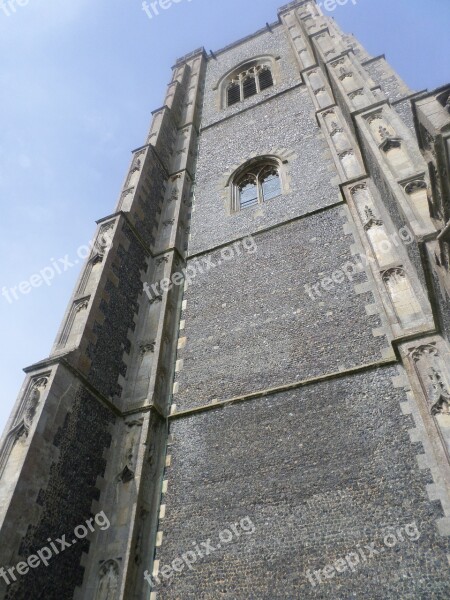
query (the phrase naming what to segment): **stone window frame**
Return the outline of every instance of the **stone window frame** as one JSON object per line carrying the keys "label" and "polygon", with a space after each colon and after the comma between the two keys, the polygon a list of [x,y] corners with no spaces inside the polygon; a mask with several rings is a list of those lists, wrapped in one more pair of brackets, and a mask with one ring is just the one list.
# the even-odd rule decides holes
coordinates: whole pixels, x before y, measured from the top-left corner
{"label": "stone window frame", "polygon": [[[252,158],[246,161],[236,169],[233,172],[226,182],[227,194],[228,214],[234,214],[246,211],[250,208],[260,208],[266,201],[275,200],[289,193],[290,189],[288,176],[286,167],[287,161],[275,155],[260,155]],[[261,184],[258,185],[258,201],[250,207],[242,207],[240,203],[240,195],[239,184],[249,173],[253,173],[258,170],[260,173],[266,168],[277,168],[280,184],[280,194],[265,201],[261,191]]]}
{"label": "stone window frame", "polygon": [[[242,105],[244,102],[278,86],[280,82],[280,70],[277,64],[281,56],[263,55],[248,59],[236,65],[224,75],[222,76],[213,89],[218,91],[218,103],[220,110],[224,110]],[[250,71],[255,73],[257,92],[249,97],[244,98],[243,85],[245,79]],[[265,68],[270,68],[273,84],[261,91],[259,87],[259,78],[258,73]],[[239,82],[240,88],[240,100],[230,105],[228,103],[228,91],[230,84],[234,81]]]}

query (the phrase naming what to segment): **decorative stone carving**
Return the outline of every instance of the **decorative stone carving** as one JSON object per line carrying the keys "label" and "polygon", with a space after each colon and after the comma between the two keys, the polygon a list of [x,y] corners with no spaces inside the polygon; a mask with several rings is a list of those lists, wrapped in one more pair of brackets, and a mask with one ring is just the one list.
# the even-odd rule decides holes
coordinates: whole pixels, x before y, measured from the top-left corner
{"label": "decorative stone carving", "polygon": [[342,152],[346,150],[350,150],[352,145],[344,129],[337,124],[334,120],[331,124],[332,130],[330,134],[337,151]]}
{"label": "decorative stone carving", "polygon": [[149,353],[153,353],[155,349],[155,341],[151,341],[153,342],[140,342],[139,345],[139,351],[141,356],[143,356]]}
{"label": "decorative stone carving", "polygon": [[335,69],[337,69],[338,66],[343,65],[344,65],[346,61],[345,58],[342,58],[338,60],[332,63],[331,62],[331,66]]}
{"label": "decorative stone carving", "polygon": [[28,396],[25,407],[23,419],[24,431],[25,436],[27,436],[31,428],[42,393],[47,386],[48,382],[48,377],[42,377],[33,382],[33,383]]}
{"label": "decorative stone carving", "polygon": [[159,266],[164,263],[168,263],[169,261],[169,256],[167,255],[159,257],[156,261],[156,265]]}
{"label": "decorative stone carving", "polygon": [[373,227],[374,226],[381,226],[383,225],[383,221],[381,219],[377,219],[374,213],[373,209],[366,205],[364,209],[366,218],[367,220],[365,224],[364,225],[364,229],[367,231]]}
{"label": "decorative stone carving", "polygon": [[339,127],[338,123],[336,121],[332,121],[331,124],[331,134],[332,136],[335,132],[342,131],[343,131],[343,129]]}
{"label": "decorative stone carving", "polygon": [[101,227],[97,238],[94,245],[93,254],[90,259],[93,264],[100,262],[102,262],[105,255],[108,251],[112,244],[112,238],[111,233],[115,226],[115,222],[111,222]]}
{"label": "decorative stone carving", "polygon": [[390,150],[397,149],[401,149],[401,142],[399,138],[392,138],[386,137],[380,146],[380,149],[384,151],[387,154]]}
{"label": "decorative stone carving", "polygon": [[419,362],[423,357],[438,357],[439,353],[435,343],[431,343],[429,344],[425,344],[415,348],[410,351],[410,355],[415,363]]}
{"label": "decorative stone carving", "polygon": [[344,66],[340,68],[339,73],[339,79],[342,81],[347,78],[351,78],[353,77],[353,73],[347,70],[345,66]]}
{"label": "decorative stone carving", "polygon": [[412,360],[423,389],[430,411],[433,416],[444,414],[445,415],[450,415],[450,388],[449,383],[445,375],[446,369],[445,362],[441,356],[438,348],[436,342],[424,344],[410,350],[409,355]]}
{"label": "decorative stone carving", "polygon": [[75,312],[78,313],[82,311],[87,309],[89,305],[89,299],[85,299],[81,301],[75,306]]}
{"label": "decorative stone carving", "polygon": [[163,225],[165,227],[171,226],[175,223],[175,219],[170,219],[165,221],[164,220]]}
{"label": "decorative stone carving", "polygon": [[366,118],[367,123],[371,126],[374,121],[378,120],[384,123],[382,113],[380,112],[376,112],[371,114]]}
{"label": "decorative stone carving", "polygon": [[361,183],[363,184],[358,184],[354,186],[350,189],[352,196],[354,196],[361,192],[365,194],[368,194],[368,188],[366,183]]}
{"label": "decorative stone carving", "polygon": [[140,150],[142,151],[139,151],[134,155],[131,167],[131,173],[135,172],[140,170],[142,166],[142,162],[140,158],[145,152],[145,150]]}
{"label": "decorative stone carving", "polygon": [[416,179],[416,180],[409,182],[404,189],[409,198],[409,201],[415,213],[424,224],[430,224],[430,207],[431,203],[428,191],[428,184],[422,179]]}
{"label": "decorative stone carving", "polygon": [[178,189],[176,188],[174,188],[171,193],[170,197],[169,198],[169,202],[175,201],[178,199],[179,195]]}
{"label": "decorative stone carving", "polygon": [[385,140],[389,138],[390,138],[390,133],[388,129],[384,126],[380,125],[379,128],[379,133],[381,140]]}
{"label": "decorative stone carving", "polygon": [[445,382],[442,375],[438,370],[431,368],[429,376],[434,390],[434,398],[435,402],[431,408],[431,415],[443,414],[450,415],[450,393],[449,388]]}
{"label": "decorative stone carving", "polygon": [[343,152],[339,153],[339,158],[346,175],[350,179],[360,175],[361,169],[358,161],[353,150],[350,149]]}
{"label": "decorative stone carving", "polygon": [[357,108],[364,106],[366,99],[365,94],[363,89],[359,89],[349,94],[349,99],[352,101],[353,105]]}
{"label": "decorative stone carving", "polygon": [[393,268],[388,270],[383,273],[383,281],[388,282],[391,280],[396,278],[401,279],[405,277],[406,277],[405,270],[401,267],[395,267]]}
{"label": "decorative stone carving", "polygon": [[0,450],[0,478],[5,468],[8,460],[15,443],[21,438],[27,438],[33,424],[41,397],[48,384],[49,375],[37,377],[31,381],[20,408],[19,409],[14,422],[6,437],[4,446]]}
{"label": "decorative stone carving", "polygon": [[432,156],[436,159],[435,143],[435,140],[428,130],[421,126],[421,131],[424,145],[425,149],[431,152]]}
{"label": "decorative stone carving", "polygon": [[424,180],[415,180],[405,185],[405,190],[408,195],[416,192],[420,190],[427,189],[428,186]]}
{"label": "decorative stone carving", "polygon": [[123,483],[128,483],[135,477],[141,431],[143,420],[143,418],[126,422],[127,431],[125,441],[125,450],[123,458],[124,466],[117,479]]}
{"label": "decorative stone carving", "polygon": [[326,118],[332,116],[335,117],[336,113],[334,108],[329,108],[321,113],[324,119],[331,124],[331,122],[330,120]]}
{"label": "decorative stone carving", "polygon": [[129,195],[133,193],[134,189],[134,187],[131,187],[124,190],[121,195],[121,200],[123,200]]}
{"label": "decorative stone carving", "polygon": [[386,159],[397,178],[398,177],[406,177],[411,173],[413,166],[409,156],[400,138],[388,138],[380,144],[380,149],[384,152]]}
{"label": "decorative stone carving", "polygon": [[120,199],[117,210],[119,211],[123,209],[122,208],[124,204],[127,197],[133,193],[135,188],[134,187],[130,187],[124,190],[123,190],[121,194]]}
{"label": "decorative stone carving", "polygon": [[119,590],[119,564],[114,560],[107,560],[101,567],[99,573],[99,580],[95,598],[95,600],[118,600]]}
{"label": "decorative stone carving", "polygon": [[404,325],[409,325],[422,316],[422,310],[408,277],[403,267],[399,266],[387,270],[382,273],[382,277],[390,296],[396,313],[400,321]]}
{"label": "decorative stone carving", "polygon": [[162,302],[163,297],[162,294],[158,294],[157,296],[153,297],[149,300],[149,304],[152,305],[159,302]]}

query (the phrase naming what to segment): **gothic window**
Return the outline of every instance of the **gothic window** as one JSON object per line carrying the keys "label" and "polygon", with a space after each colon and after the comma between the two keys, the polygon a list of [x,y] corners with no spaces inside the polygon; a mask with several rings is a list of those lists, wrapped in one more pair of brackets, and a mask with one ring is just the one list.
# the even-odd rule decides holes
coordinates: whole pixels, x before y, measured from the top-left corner
{"label": "gothic window", "polygon": [[241,101],[241,88],[239,83],[233,83],[233,82],[228,86],[227,93],[227,100],[228,106],[231,106]]}
{"label": "gothic window", "polygon": [[273,78],[271,70],[267,67],[263,67],[259,73],[259,82],[260,90],[262,91],[268,88],[273,86],[274,82],[273,83]]}
{"label": "gothic window", "polygon": [[274,85],[274,79],[271,65],[266,64],[253,61],[240,68],[225,80],[225,100],[226,106],[232,106],[264,91],[268,89]]}
{"label": "gothic window", "polygon": [[234,200],[233,205],[234,210],[242,210],[262,203],[281,195],[282,193],[282,187],[279,167],[276,161],[266,160],[264,161],[259,161],[239,172],[234,181],[233,185],[234,189],[233,192]]}
{"label": "gothic window", "polygon": [[252,74],[246,77],[243,82],[243,91],[244,99],[245,99],[252,96],[257,94],[257,88],[255,76]]}

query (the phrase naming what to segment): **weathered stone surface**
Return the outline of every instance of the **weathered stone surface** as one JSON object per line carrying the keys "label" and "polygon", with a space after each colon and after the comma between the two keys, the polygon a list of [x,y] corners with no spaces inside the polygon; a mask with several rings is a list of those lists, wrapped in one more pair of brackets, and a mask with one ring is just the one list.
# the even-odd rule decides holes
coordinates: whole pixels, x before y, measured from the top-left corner
{"label": "weathered stone surface", "polygon": [[[174,421],[170,429],[175,441],[171,449],[172,463],[166,474],[170,484],[165,498],[164,543],[157,556],[161,565],[169,564],[197,544],[210,538],[213,546],[217,546],[220,533],[244,517],[249,516],[256,528],[253,535],[234,536],[233,541],[204,559],[198,559],[193,570],[177,574],[157,588],[160,599],[204,597],[211,600],[217,598],[346,598],[367,596],[376,599],[446,597],[450,591],[446,553],[450,546],[438,534],[435,522],[441,515],[440,506],[430,503],[425,491],[430,475],[418,468],[416,456],[422,452],[420,444],[412,445],[408,435],[413,420],[401,413],[400,402],[406,399],[404,391],[393,388],[390,378],[396,374],[396,368],[386,368],[306,387],[302,389],[239,404]],[[359,564],[353,574],[349,570],[313,587],[306,577],[306,571],[321,569],[371,543],[381,553]],[[406,538],[390,548],[384,544],[384,536],[414,521],[421,535],[416,542]]]}
{"label": "weathered stone surface", "polygon": [[[184,312],[186,345],[177,355],[184,360],[183,369],[175,378],[180,387],[173,400],[180,410],[210,403],[212,399],[224,399],[378,361],[381,357],[381,350],[389,344],[384,337],[374,338],[371,330],[381,325],[378,315],[368,316],[364,307],[376,301],[371,293],[356,294],[354,286],[367,280],[365,274],[357,272],[357,260],[350,252],[353,236],[344,235],[341,207],[337,207],[254,236],[254,254],[241,249],[241,255],[231,246],[234,257],[228,261],[223,260],[220,249],[206,257],[217,267],[195,277],[185,294],[187,306]],[[339,270],[342,282],[336,285],[330,277]],[[327,278],[326,289],[320,284]]]}
{"label": "weathered stone surface", "polygon": [[[114,214],[98,223],[95,247],[83,270],[49,359],[30,367],[0,447],[0,566],[13,567],[102,511],[109,519],[108,531],[95,531],[52,559],[49,566],[29,571],[8,589],[0,569],[0,598],[10,600],[156,600],[147,583],[154,573],[158,600],[227,600],[312,598],[441,599],[449,597],[450,447],[450,375],[448,364],[450,269],[449,87],[414,96],[382,58],[372,59],[352,36],[346,35],[309,0],[300,0],[280,8],[278,22],[208,56],[202,47],[177,61],[162,108],[156,111],[145,145],[135,151]],[[183,571],[166,581],[166,572],[183,559]],[[240,206],[239,189],[249,192],[250,207]],[[231,91],[239,101],[226,107],[227,85]],[[185,563],[194,552],[198,554],[192,571]],[[387,252],[374,243],[395,240]],[[410,235],[407,243],[397,235],[406,227]]]}

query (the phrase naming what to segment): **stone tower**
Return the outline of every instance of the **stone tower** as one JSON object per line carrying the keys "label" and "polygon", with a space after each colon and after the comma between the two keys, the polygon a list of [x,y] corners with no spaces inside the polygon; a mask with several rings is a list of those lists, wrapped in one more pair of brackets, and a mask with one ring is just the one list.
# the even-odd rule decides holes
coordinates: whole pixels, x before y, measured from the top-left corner
{"label": "stone tower", "polygon": [[26,369],[26,379],[4,434],[0,452],[0,598],[11,600],[197,600],[400,598],[450,598],[449,558],[450,512],[450,304],[450,85],[430,93],[412,93],[381,56],[371,58],[354,38],[345,34],[309,0],[280,7],[277,21],[215,53],[196,50],[176,62],[163,106],[155,111],[146,144],[135,150],[114,213],[99,221],[91,254],[84,266],[49,358]]}

